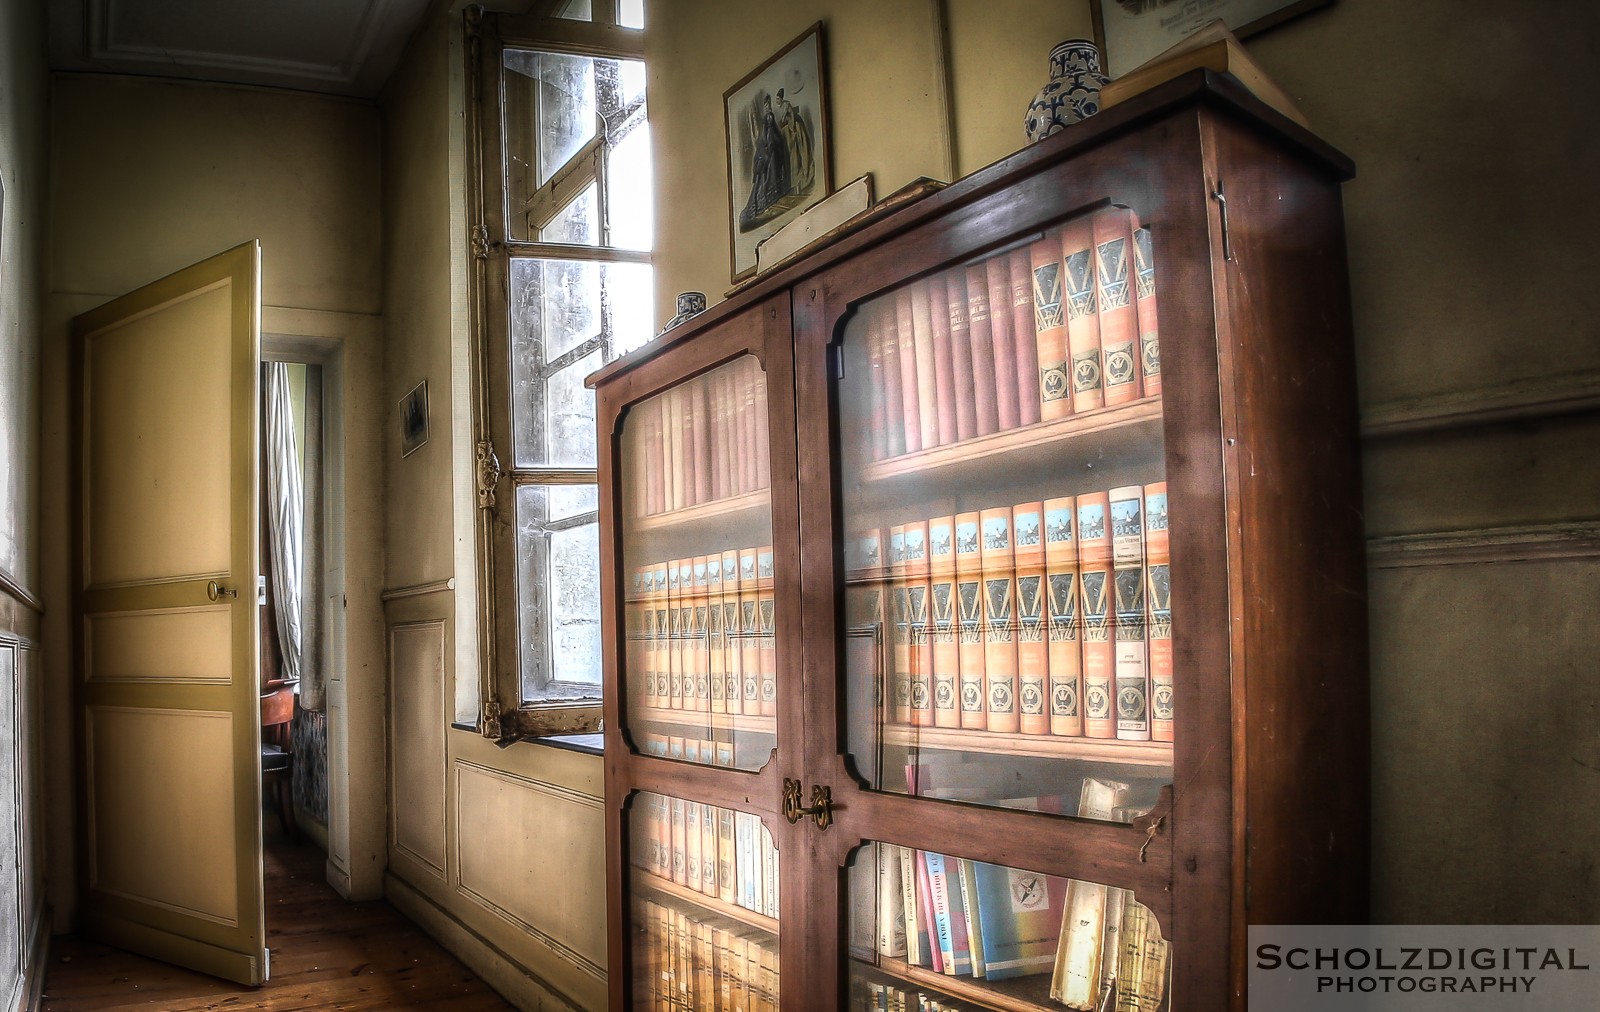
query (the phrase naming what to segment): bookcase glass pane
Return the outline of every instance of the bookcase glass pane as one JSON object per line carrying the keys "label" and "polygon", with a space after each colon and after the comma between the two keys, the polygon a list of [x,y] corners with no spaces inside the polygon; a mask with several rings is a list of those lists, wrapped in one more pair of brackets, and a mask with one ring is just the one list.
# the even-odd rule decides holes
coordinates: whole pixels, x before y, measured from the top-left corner
{"label": "bookcase glass pane", "polygon": [[1171,777],[1174,719],[1160,360],[1155,311],[1158,244],[1132,211],[1109,205],[1000,251],[913,281],[858,305],[842,336],[843,376],[838,382],[848,748],[869,788],[913,795],[1127,823],[1152,808]]}
{"label": "bookcase glass pane", "polygon": [[638,794],[629,810],[632,914],[630,933],[634,1009],[735,1009],[776,1012],[779,992],[778,913],[779,854],[767,829],[756,815],[647,792]]}
{"label": "bookcase glass pane", "polygon": [[690,762],[755,771],[765,764],[776,745],[780,643],[777,638],[766,381],[758,360],[746,355],[630,407],[622,425],[619,476],[627,638],[623,660],[628,724],[635,745],[647,753]]}
{"label": "bookcase glass pane", "polygon": [[1158,1012],[1169,1007],[1170,947],[1156,918],[1129,890],[871,841],[856,851],[848,876],[849,903],[850,1009],[863,1010],[1075,1009],[1096,1012]]}

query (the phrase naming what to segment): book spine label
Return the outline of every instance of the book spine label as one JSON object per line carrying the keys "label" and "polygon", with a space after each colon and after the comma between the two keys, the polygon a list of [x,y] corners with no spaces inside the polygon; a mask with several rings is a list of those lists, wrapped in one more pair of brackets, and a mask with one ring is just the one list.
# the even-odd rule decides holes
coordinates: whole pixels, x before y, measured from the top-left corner
{"label": "book spine label", "polygon": [[[958,439],[966,440],[994,428],[982,429],[980,422],[984,393],[976,360],[976,350],[973,345],[965,271],[955,270],[944,276],[954,369],[954,383],[951,389],[956,405]],[[991,374],[988,398],[993,399]]]}
{"label": "book spine label", "polygon": [[[996,382],[996,427],[1003,431],[1018,427],[1021,423],[1019,391],[1014,372],[1018,360],[1009,285],[1009,257],[1002,254],[968,270],[969,294],[981,284],[984,290],[985,304],[983,309],[988,321],[990,337],[990,354]],[[974,320],[980,311],[975,304],[971,310]],[[1027,374],[1030,381],[1035,372],[1031,365]],[[978,334],[976,321],[973,333]]]}
{"label": "book spine label", "polygon": [[1047,500],[1044,504],[1048,629],[1048,678],[1050,705],[1049,716],[1051,734],[1065,736],[1083,735],[1081,706],[1082,677],[1077,606],[1078,551],[1075,536],[1075,501],[1071,496]]}
{"label": "book spine label", "polygon": [[1101,408],[1105,404],[1097,306],[1092,225],[1087,218],[1067,224],[1062,234],[1063,265],[1073,410],[1080,412]]}
{"label": "book spine label", "polygon": [[902,407],[902,421],[901,430],[905,453],[916,452],[923,449],[921,420],[920,391],[912,296],[909,288],[903,288],[895,294],[894,304],[898,347],[897,355],[901,379],[899,402]]}
{"label": "book spine label", "polygon": [[1096,213],[1093,220],[1096,272],[1096,293],[1098,302],[1105,404],[1112,406],[1139,398],[1139,370],[1137,358],[1138,326],[1131,267],[1132,255],[1127,212],[1116,207]]}
{"label": "book spine label", "polygon": [[870,406],[870,452],[874,460],[882,459],[888,455],[887,433],[888,419],[884,378],[882,314],[876,304],[866,307],[861,319],[866,354],[868,378],[867,389]]}
{"label": "book spine label", "polygon": [[981,515],[976,511],[955,516],[957,633],[958,643],[958,690],[960,727],[981,730],[987,727],[983,593],[981,561]]}
{"label": "book spine label", "polygon": [[934,650],[929,603],[930,592],[927,547],[928,524],[924,521],[905,524],[903,528],[903,546],[907,584],[911,708],[911,723],[918,726],[933,726],[933,684]]}
{"label": "book spine label", "polygon": [[771,545],[758,548],[757,564],[760,628],[759,652],[760,676],[760,714],[774,716],[777,712],[777,657],[774,576],[774,550]]}
{"label": "book spine label", "polygon": [[1145,560],[1143,526],[1144,490],[1142,486],[1126,486],[1111,490],[1110,503],[1113,544],[1113,574],[1115,617],[1114,659],[1117,738],[1129,740],[1149,740],[1151,735],[1146,634]]}
{"label": "book spine label", "polygon": [[1139,356],[1143,393],[1147,396],[1158,396],[1161,391],[1161,377],[1158,320],[1155,292],[1155,272],[1151,231],[1147,228],[1138,226],[1136,220],[1132,236],[1136,285],[1136,306],[1139,334]]}
{"label": "book spine label", "polygon": [[1108,493],[1100,492],[1078,496],[1079,576],[1079,606],[1084,686],[1084,732],[1089,738],[1116,738],[1116,723],[1113,708],[1113,656],[1111,600],[1111,544]]}
{"label": "book spine label", "polygon": [[892,457],[907,453],[905,410],[903,402],[903,378],[900,350],[901,338],[898,326],[898,316],[894,299],[884,299],[873,303],[879,323],[879,329],[882,345],[883,384],[885,420],[886,455]]}
{"label": "book spine label", "polygon": [[960,727],[959,694],[959,650],[957,626],[954,520],[951,516],[928,520],[927,548],[930,576],[929,605],[933,642],[932,667],[933,720],[935,727]]}
{"label": "book spine label", "polygon": [[973,367],[974,403],[978,435],[1015,427],[1015,403],[1008,395],[1004,398],[1012,407],[1007,425],[1007,414],[1001,408],[1002,396],[1014,391],[1014,385],[1006,374],[1014,360],[1009,334],[1009,316],[1006,321],[1005,356],[1001,357],[985,264],[977,264],[966,269],[967,312]]}
{"label": "book spine label", "polygon": [[944,871],[944,859],[942,855],[929,852],[919,852],[925,867],[930,899],[930,910],[942,965],[936,969],[946,974],[955,975],[957,971],[955,961],[949,899],[948,881]]}
{"label": "book spine label", "polygon": [[[919,409],[922,449],[928,449],[942,444],[941,433],[947,429],[953,434],[954,430],[953,404],[939,402],[937,380],[938,370],[935,346],[934,320],[931,310],[929,285],[925,282],[912,285],[910,290],[912,327],[916,368],[917,400]],[[948,425],[940,420],[942,414],[948,414]]]}
{"label": "book spine label", "polygon": [[1148,618],[1150,680],[1151,736],[1154,741],[1174,741],[1173,657],[1169,562],[1170,558],[1167,506],[1167,484],[1163,481],[1145,486],[1146,594]]}
{"label": "book spine label", "polygon": [[1018,707],[1018,658],[1016,637],[1014,555],[1012,540],[1012,518],[1009,506],[981,511],[981,555],[984,607],[985,667],[987,698],[987,729],[994,732],[1016,732],[1020,730]]}
{"label": "book spine label", "polygon": [[1030,251],[1035,333],[1038,364],[1038,396],[1041,418],[1047,420],[1066,416],[1072,409],[1072,390],[1069,378],[1069,333],[1065,316],[1063,267],[1060,241],[1047,237],[1033,244]]}
{"label": "book spine label", "polygon": [[961,438],[963,415],[970,430],[970,404],[960,404],[951,322],[947,307],[947,277],[938,274],[925,282],[928,293],[935,367],[935,394],[938,406],[938,423],[939,441],[941,445],[954,442]]}
{"label": "book spine label", "polygon": [[1047,596],[1043,536],[1043,503],[1031,502],[1012,507],[1014,545],[1016,564],[1016,618],[1019,688],[1018,702],[1020,730],[1026,734],[1047,734],[1051,731],[1048,707],[1048,660],[1044,620]]}
{"label": "book spine label", "polygon": [[[1016,357],[1016,371],[1014,378],[1017,384],[1019,423],[1026,426],[1041,420],[1041,392],[1042,360],[1039,353],[1036,331],[1036,309],[1034,301],[1031,250],[1015,250],[1005,260],[1004,272],[1009,289],[1012,318],[1013,344]],[[991,263],[991,278],[1001,271],[999,259]]]}

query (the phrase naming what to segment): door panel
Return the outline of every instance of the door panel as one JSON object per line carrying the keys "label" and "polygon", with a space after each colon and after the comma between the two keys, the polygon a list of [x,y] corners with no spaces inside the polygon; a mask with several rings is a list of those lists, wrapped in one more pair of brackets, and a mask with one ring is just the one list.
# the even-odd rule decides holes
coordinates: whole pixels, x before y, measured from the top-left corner
{"label": "door panel", "polygon": [[74,320],[82,403],[79,432],[81,716],[83,763],[85,930],[113,944],[242,983],[259,984],[266,975],[260,832],[258,624],[255,588],[259,567],[256,458],[259,340],[259,246],[252,241],[131,293]]}

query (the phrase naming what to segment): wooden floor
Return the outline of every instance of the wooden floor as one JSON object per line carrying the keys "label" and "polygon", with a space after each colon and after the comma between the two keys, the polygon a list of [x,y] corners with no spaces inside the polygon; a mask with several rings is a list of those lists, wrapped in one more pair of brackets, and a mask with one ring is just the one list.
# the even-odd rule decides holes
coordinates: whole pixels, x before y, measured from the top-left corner
{"label": "wooden floor", "polygon": [[249,1009],[344,1012],[415,1007],[462,1012],[512,1008],[475,975],[385,903],[349,903],[340,898],[324,881],[324,855],[313,847],[269,838],[266,861],[266,917],[273,979],[260,989],[246,988],[72,936],[53,941],[42,1008],[47,1012],[76,1012],[80,1010],[159,1010],[165,1012]]}

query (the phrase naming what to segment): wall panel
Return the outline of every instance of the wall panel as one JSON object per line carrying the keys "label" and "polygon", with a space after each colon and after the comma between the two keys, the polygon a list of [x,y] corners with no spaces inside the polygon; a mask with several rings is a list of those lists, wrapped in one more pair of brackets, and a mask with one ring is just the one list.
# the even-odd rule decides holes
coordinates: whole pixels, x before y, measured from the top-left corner
{"label": "wall panel", "polygon": [[447,718],[444,703],[445,624],[442,620],[392,626],[390,631],[391,701],[390,772],[392,787],[392,825],[394,845],[443,878],[445,871],[445,779],[446,761],[444,737]]}

